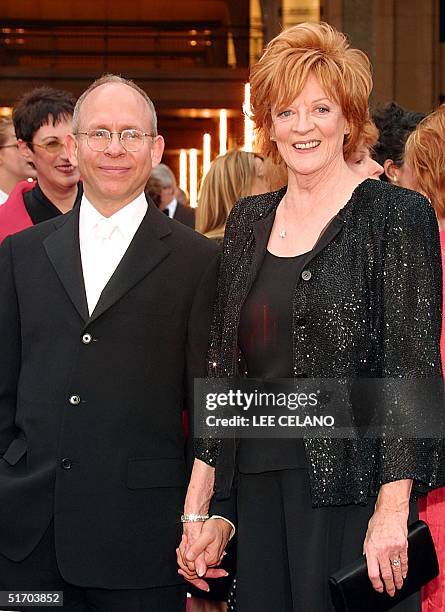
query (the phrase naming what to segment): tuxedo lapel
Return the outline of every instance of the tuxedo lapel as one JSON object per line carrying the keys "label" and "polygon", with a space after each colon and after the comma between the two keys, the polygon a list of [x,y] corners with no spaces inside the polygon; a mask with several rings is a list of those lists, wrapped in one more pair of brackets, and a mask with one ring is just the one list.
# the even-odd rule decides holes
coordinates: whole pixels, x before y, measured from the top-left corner
{"label": "tuxedo lapel", "polygon": [[71,212],[62,217],[58,217],[55,222],[57,229],[44,240],[43,244],[47,254],[63,286],[74,306],[84,321],[88,320],[88,310],[82,270],[79,242],[79,208],[77,205]]}
{"label": "tuxedo lapel", "polygon": [[149,202],[148,209],[134,237],[122,259],[103,291],[95,308],[89,320],[89,324],[99,317],[151,271],[169,254],[170,250],[161,239],[171,233],[170,220]]}

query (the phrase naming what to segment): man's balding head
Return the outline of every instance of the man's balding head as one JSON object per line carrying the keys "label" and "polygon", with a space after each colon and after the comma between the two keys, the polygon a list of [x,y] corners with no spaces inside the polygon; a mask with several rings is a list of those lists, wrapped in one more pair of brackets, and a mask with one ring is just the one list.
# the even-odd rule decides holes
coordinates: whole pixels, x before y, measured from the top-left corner
{"label": "man's balding head", "polygon": [[74,109],[73,120],[73,132],[77,133],[79,129],[81,110],[83,103],[90,93],[99,87],[109,84],[122,84],[128,86],[141,95],[146,102],[151,115],[151,132],[153,135],[157,135],[157,117],[155,108],[152,101],[143,89],[142,89],[135,83],[132,80],[126,79],[118,75],[110,74],[106,74],[101,77],[92,83],[78,99]]}

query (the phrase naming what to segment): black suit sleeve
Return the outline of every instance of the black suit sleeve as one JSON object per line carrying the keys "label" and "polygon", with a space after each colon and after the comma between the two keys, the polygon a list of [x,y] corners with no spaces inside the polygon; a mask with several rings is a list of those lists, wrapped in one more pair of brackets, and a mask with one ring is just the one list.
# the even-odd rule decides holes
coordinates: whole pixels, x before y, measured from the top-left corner
{"label": "black suit sleeve", "polygon": [[194,431],[193,422],[194,413],[193,408],[193,399],[194,379],[207,377],[207,358],[210,328],[215,297],[220,257],[219,250],[215,245],[211,245],[215,247],[209,257],[209,263],[204,271],[195,293],[188,323],[186,352],[187,382],[187,405],[190,411],[190,439],[192,439]]}
{"label": "black suit sleeve", "polygon": [[0,345],[1,349],[0,370],[0,455],[4,454],[7,448],[16,435],[15,419],[17,392],[17,386],[20,368],[21,355],[20,320],[16,290],[12,264],[11,239],[7,238],[0,247],[0,276],[2,283],[2,289],[0,301]]}

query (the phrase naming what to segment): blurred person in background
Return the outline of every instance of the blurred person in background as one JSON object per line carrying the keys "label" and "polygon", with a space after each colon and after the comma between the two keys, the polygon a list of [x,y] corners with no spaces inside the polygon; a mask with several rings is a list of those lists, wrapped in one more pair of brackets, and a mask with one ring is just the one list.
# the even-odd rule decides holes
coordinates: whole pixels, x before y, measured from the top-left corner
{"label": "blurred person in background", "polygon": [[65,138],[72,130],[72,118],[75,100],[70,93],[47,87],[41,87],[26,93],[19,101],[13,112],[13,121],[19,149],[24,161],[33,165],[37,175],[37,185],[23,181],[17,184],[0,210],[0,242],[8,235],[67,212],[80,200],[82,193],[79,171],[70,163],[65,145]]}
{"label": "blurred person in background", "polygon": [[383,167],[375,160],[372,157],[373,150],[378,140],[379,134],[378,129],[372,121],[368,121],[363,127],[359,141],[354,151],[346,161],[349,168],[360,177],[364,180],[370,178],[378,180],[384,171]]}
{"label": "blurred person in background", "polygon": [[176,200],[177,198],[178,203],[188,208],[189,206],[189,199],[187,194],[185,191],[178,187],[176,195]]}
{"label": "blurred person in background", "polygon": [[404,162],[404,149],[407,138],[425,116],[424,113],[407,111],[395,102],[390,102],[375,110],[373,114],[373,119],[379,131],[379,138],[374,150],[374,158],[384,169],[381,179],[405,188],[414,189],[412,175]]}
{"label": "blurred person in background", "polygon": [[195,225],[195,210],[180,203],[177,198],[177,194],[178,190],[175,176],[169,167],[165,164],[160,163],[153,171],[149,178],[148,185],[148,189],[150,189],[150,181],[159,181],[162,186],[159,208],[170,217],[194,229]]}
{"label": "blurred person in background", "polygon": [[[405,152],[405,164],[413,179],[413,188],[427,197],[433,205],[439,225],[442,263],[443,287],[445,287],[445,137],[445,104],[442,104],[438,109],[423,119],[409,137],[406,143]],[[441,488],[429,493],[427,497],[419,501],[420,517],[427,522],[431,530],[435,544],[441,571],[440,575],[434,580],[427,584],[423,591],[423,612],[434,612],[445,611],[445,488]],[[442,327],[441,344],[442,364],[445,365],[445,294],[444,296],[442,314]]]}
{"label": "blurred person in background", "polygon": [[251,195],[257,195],[267,192],[268,188],[263,159],[254,153],[234,149],[223,155],[216,158],[213,162],[201,185],[196,216],[196,230],[209,238],[222,242],[227,219],[234,205],[240,198]]}
{"label": "blurred person in background", "polygon": [[18,146],[13,123],[11,119],[0,119],[0,205],[4,204],[12,190],[18,182],[30,178],[36,178],[36,173],[32,165],[26,162],[18,150]]}
{"label": "blurred person in background", "polygon": [[145,195],[151,198],[155,205],[159,208],[160,206],[162,189],[162,185],[158,178],[152,178],[152,180],[148,180],[145,189]]}

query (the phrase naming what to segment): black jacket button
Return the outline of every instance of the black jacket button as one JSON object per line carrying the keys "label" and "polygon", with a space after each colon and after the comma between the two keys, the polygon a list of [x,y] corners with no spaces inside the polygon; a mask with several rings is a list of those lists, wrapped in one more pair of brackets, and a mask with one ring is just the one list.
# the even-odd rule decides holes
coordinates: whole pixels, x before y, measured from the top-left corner
{"label": "black jacket button", "polygon": [[71,460],[67,458],[63,458],[61,461],[62,468],[66,470],[67,470],[71,469],[72,465],[72,464]]}

